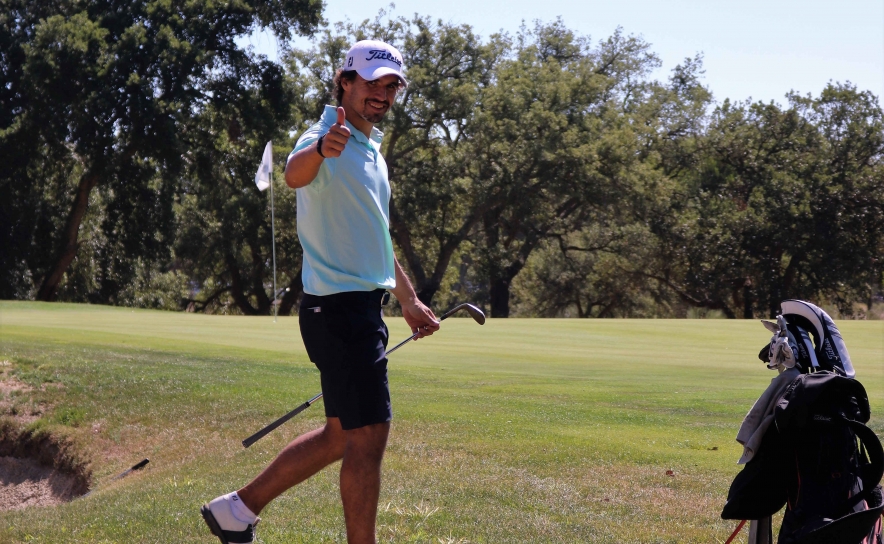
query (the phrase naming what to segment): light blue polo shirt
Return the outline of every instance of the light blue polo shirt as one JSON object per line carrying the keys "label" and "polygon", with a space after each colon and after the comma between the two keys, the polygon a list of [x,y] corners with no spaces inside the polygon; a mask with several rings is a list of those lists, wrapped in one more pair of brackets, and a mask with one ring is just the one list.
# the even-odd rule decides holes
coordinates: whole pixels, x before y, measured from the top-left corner
{"label": "light blue polo shirt", "polygon": [[[370,139],[347,121],[352,136],[339,158],[325,158],[315,179],[307,186],[297,189],[297,231],[303,250],[303,285],[305,293],[321,296],[350,291],[366,291],[395,288],[394,254],[389,229],[389,205],[391,193],[386,164],[379,151],[383,133],[373,127]],[[337,119],[337,108],[327,105],[320,120],[300,137],[292,154],[311,144],[328,131]]]}

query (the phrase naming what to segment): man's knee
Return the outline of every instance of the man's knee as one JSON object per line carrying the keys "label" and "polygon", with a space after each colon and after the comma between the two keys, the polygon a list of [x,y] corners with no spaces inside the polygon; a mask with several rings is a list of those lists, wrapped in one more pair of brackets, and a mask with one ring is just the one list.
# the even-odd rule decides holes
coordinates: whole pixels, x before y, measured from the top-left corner
{"label": "man's knee", "polygon": [[338,418],[327,418],[325,426],[322,429],[322,436],[329,448],[339,452],[339,455],[342,456],[347,443],[347,436],[345,432],[342,428]]}
{"label": "man's knee", "polygon": [[390,423],[386,422],[344,431],[346,438],[346,446],[345,455],[350,454],[362,456],[369,458],[375,458],[379,461],[382,457],[386,446],[390,428]]}

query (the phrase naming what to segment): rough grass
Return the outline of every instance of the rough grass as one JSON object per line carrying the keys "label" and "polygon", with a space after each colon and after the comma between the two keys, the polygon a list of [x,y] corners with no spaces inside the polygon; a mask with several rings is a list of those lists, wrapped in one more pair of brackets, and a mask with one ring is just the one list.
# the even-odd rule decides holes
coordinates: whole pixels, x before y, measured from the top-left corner
{"label": "rough grass", "polygon": [[[409,346],[390,357],[395,416],[385,467],[379,519],[379,540],[398,543],[651,542],[723,542],[737,524],[718,519],[741,449],[733,440],[742,417],[773,376],[754,356],[770,336],[757,321],[490,320],[483,328],[467,319],[451,318],[438,335]],[[7,373],[31,388],[19,406],[42,406],[44,411],[28,425],[71,437],[92,461],[94,493],[63,506],[0,513],[0,542],[212,542],[198,514],[199,504],[243,484],[265,465],[290,438],[322,423],[322,405],[314,406],[246,451],[239,441],[319,391],[318,374],[306,358],[294,318],[221,317],[75,305],[2,302],[0,306],[0,361],[8,361]],[[269,543],[345,542],[334,466],[279,498],[262,513],[259,541]],[[884,322],[839,322],[860,378],[871,396],[874,430],[884,435]],[[152,461],[145,470],[113,483],[112,477],[146,456]],[[399,318],[388,319],[393,342],[409,335]]]}

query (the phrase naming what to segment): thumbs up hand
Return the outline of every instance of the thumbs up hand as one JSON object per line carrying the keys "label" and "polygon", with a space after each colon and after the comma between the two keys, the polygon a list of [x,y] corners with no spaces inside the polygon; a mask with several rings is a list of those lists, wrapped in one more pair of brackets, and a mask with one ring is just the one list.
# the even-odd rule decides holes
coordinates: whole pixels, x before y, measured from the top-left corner
{"label": "thumbs up hand", "polygon": [[351,131],[347,128],[345,118],[345,111],[343,107],[337,107],[337,118],[336,122],[322,138],[319,149],[320,154],[327,158],[335,158],[340,156],[350,137]]}
{"label": "thumbs up hand", "polygon": [[341,126],[345,126],[345,112],[344,108],[339,106],[336,111],[337,111],[337,119],[336,124]]}

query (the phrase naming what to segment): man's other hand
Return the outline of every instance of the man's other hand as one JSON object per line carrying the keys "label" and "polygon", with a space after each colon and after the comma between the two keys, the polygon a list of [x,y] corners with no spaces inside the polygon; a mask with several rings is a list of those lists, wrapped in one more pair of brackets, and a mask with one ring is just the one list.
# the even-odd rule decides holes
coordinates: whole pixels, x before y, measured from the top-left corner
{"label": "man's other hand", "polygon": [[430,308],[419,301],[415,301],[414,303],[402,305],[402,310],[403,316],[413,333],[419,333],[415,340],[431,335],[440,329],[440,323]]}

